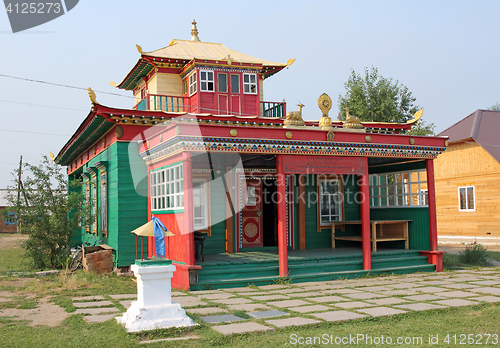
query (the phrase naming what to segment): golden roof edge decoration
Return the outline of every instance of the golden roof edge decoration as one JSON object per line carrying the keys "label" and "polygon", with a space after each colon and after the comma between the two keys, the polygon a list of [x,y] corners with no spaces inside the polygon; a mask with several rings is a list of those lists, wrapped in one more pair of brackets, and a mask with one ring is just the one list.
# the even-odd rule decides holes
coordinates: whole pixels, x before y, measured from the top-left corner
{"label": "golden roof edge decoration", "polygon": [[141,55],[144,54],[142,47],[140,45],[136,44],[136,47],[138,51]]}
{"label": "golden roof edge decoration", "polygon": [[119,86],[115,83],[117,82],[111,81],[107,82],[113,87],[115,88]]}
{"label": "golden roof edge decoration", "polygon": [[93,104],[99,104],[96,100],[96,96],[93,90],[89,87],[88,88],[88,94],[90,99]]}
{"label": "golden roof edge decoration", "polygon": [[424,109],[422,108],[414,114],[414,118],[406,122],[408,124],[412,124],[418,121],[419,121],[423,114]]}

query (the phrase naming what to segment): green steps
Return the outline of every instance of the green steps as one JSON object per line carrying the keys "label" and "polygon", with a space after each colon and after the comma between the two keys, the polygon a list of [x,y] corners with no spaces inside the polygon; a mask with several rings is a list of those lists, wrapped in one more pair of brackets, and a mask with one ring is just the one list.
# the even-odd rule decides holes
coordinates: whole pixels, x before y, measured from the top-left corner
{"label": "green steps", "polygon": [[[372,254],[372,271],[363,271],[362,257],[358,255],[346,255],[342,256],[297,258],[289,259],[289,278],[292,283],[346,279],[371,275],[392,273],[399,274],[413,273],[418,271],[427,272],[435,271],[435,265],[428,265],[426,256],[422,256],[416,251],[403,250],[403,251]],[[247,261],[225,263],[221,262],[202,264],[202,269],[198,271],[198,284],[191,286],[192,290],[240,287],[248,286],[249,284],[262,285],[272,284],[279,280],[279,264],[278,260],[257,261],[253,262]]]}

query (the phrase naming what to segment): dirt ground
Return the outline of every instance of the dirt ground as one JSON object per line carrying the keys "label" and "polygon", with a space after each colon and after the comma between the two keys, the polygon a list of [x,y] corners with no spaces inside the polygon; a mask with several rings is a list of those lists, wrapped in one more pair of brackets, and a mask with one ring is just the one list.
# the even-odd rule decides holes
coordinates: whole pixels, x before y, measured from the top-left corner
{"label": "dirt ground", "polygon": [[[50,297],[45,297],[38,300],[38,304],[37,308],[31,309],[24,309],[10,308],[0,309],[0,317],[2,317],[14,320],[27,321],[27,325],[31,326],[46,325],[44,326],[54,327],[60,325],[70,314],[68,313],[62,308],[50,302]],[[29,237],[25,235],[11,234],[0,234],[0,252],[4,249],[21,246],[21,244]],[[19,295],[10,291],[0,291],[0,303],[7,303],[12,301]],[[8,287],[22,286],[29,279],[25,278],[20,278],[20,279],[5,281],[0,280],[1,284]]]}

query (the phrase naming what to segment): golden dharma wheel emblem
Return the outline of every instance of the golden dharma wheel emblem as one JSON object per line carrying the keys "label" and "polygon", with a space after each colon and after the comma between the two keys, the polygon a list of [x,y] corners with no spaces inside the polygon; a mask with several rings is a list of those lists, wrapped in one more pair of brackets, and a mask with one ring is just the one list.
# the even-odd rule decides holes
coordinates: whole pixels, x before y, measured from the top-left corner
{"label": "golden dharma wheel emblem", "polygon": [[230,135],[234,137],[235,135],[236,137],[238,133],[236,129],[231,129],[230,131]]}
{"label": "golden dharma wheel emblem", "polygon": [[415,143],[415,139],[414,138],[410,138],[409,141],[410,145],[414,145]]}
{"label": "golden dharma wheel emblem", "polygon": [[318,105],[321,110],[322,110],[323,116],[327,116],[332,106],[332,101],[330,97],[325,93],[323,93],[318,99]]}
{"label": "golden dharma wheel emblem", "polygon": [[287,131],[285,134],[285,135],[287,139],[291,139],[292,137],[293,136],[291,131]]}
{"label": "golden dharma wheel emblem", "polygon": [[371,142],[371,136],[367,135],[365,138],[366,143],[367,142]]}

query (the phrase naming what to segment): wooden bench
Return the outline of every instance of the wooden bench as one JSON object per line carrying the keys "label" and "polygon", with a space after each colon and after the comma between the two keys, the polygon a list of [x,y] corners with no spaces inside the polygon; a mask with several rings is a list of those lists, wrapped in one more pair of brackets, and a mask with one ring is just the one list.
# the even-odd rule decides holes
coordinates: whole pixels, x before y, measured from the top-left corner
{"label": "wooden bench", "polygon": [[[392,241],[405,241],[405,249],[409,249],[408,228],[408,223],[413,220],[370,220],[371,230],[371,235],[372,251],[377,252],[377,242]],[[335,232],[335,228],[342,227],[343,230],[346,225],[362,225],[362,220],[355,220],[353,221],[334,221],[331,223],[332,243],[332,248],[335,249],[335,240],[356,241],[362,241],[361,235],[349,236],[337,236]]]}

